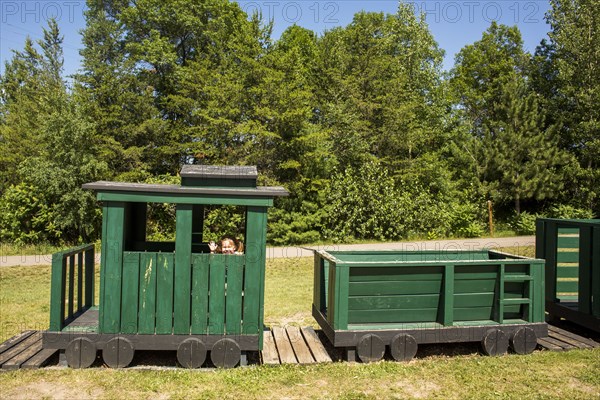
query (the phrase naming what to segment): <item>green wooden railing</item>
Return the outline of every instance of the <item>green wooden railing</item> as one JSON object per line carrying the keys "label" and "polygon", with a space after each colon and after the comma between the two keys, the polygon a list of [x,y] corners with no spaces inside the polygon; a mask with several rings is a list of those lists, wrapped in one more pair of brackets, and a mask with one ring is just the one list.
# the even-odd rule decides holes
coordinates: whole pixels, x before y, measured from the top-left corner
{"label": "green wooden railing", "polygon": [[53,254],[52,259],[50,315],[50,331],[60,331],[77,315],[94,305],[94,275],[95,253],[93,244],[87,244]]}
{"label": "green wooden railing", "polygon": [[566,302],[575,302],[579,312],[600,317],[600,219],[586,220],[538,219],[536,226],[536,257],[546,259],[546,273],[545,296],[547,302],[555,303]]}

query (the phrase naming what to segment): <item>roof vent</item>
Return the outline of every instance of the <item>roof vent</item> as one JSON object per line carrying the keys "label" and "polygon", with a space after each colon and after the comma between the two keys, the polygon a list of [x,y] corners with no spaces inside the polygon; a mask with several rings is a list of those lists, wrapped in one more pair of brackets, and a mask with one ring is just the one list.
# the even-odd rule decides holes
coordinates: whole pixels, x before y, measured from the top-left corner
{"label": "roof vent", "polygon": [[256,188],[258,175],[256,166],[235,166],[213,165],[184,165],[180,172],[182,183],[180,185],[190,187],[202,187],[225,188],[235,187],[244,188]]}

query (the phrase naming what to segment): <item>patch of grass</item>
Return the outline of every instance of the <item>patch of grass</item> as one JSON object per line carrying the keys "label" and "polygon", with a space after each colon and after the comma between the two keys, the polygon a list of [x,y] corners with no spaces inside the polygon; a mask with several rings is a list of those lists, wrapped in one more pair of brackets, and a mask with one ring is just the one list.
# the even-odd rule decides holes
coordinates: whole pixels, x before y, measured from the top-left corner
{"label": "patch of grass", "polygon": [[[5,340],[25,330],[47,330],[49,325],[50,299],[50,288],[51,270],[50,266],[31,266],[27,267],[15,266],[0,268],[0,342]],[[96,269],[96,304],[98,304],[99,296],[99,268],[97,264]]]}
{"label": "patch of grass", "polygon": [[282,326],[289,325],[308,326],[317,324],[311,316],[312,304],[313,270],[314,264],[313,257],[297,257],[296,258],[270,259],[267,263],[265,282],[265,324]]}
{"label": "patch of grass", "polygon": [[[21,256],[42,255],[46,255],[65,250],[69,248],[79,246],[66,244],[57,246],[47,243],[43,243],[32,245],[18,245],[10,243],[0,243],[0,257],[9,256]],[[95,244],[96,253],[100,251],[100,240],[93,244]]]}
{"label": "patch of grass", "polygon": [[496,249],[494,250],[496,250],[507,253],[526,257],[535,258],[535,246],[513,246],[511,247],[500,247]]}
{"label": "patch of grass", "polygon": [[0,382],[5,398],[121,398],[125,397],[178,399],[191,397],[211,399],[232,398],[338,398],[342,399],[417,398],[457,399],[470,398],[511,398],[586,399],[597,397],[600,393],[600,385],[580,379],[580,375],[594,365],[600,355],[600,349],[583,351],[578,350],[565,353],[539,352],[526,356],[485,357],[474,355],[446,358],[435,356],[406,363],[382,362],[371,364],[356,364],[340,363],[306,366],[287,365],[274,367],[265,366],[212,371],[166,370],[114,370],[99,368],[83,370],[55,369],[36,371],[14,371],[0,374]]}
{"label": "patch of grass", "polygon": [[35,267],[0,267],[0,342],[24,330],[33,329],[39,330],[48,328],[49,318],[50,290],[50,266],[39,266]]}
{"label": "patch of grass", "polygon": [[65,249],[67,247],[61,247],[48,244],[24,245],[17,245],[9,243],[0,243],[0,257],[5,256],[15,256],[44,255],[51,254]]}

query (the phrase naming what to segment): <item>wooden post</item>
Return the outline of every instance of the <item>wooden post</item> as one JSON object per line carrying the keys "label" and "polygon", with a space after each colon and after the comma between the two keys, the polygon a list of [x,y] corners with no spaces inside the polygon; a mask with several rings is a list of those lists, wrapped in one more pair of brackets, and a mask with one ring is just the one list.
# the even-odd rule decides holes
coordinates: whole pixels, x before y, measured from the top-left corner
{"label": "wooden post", "polygon": [[489,224],[490,236],[493,237],[494,235],[493,217],[492,208],[492,201],[490,200],[487,201],[488,208]]}

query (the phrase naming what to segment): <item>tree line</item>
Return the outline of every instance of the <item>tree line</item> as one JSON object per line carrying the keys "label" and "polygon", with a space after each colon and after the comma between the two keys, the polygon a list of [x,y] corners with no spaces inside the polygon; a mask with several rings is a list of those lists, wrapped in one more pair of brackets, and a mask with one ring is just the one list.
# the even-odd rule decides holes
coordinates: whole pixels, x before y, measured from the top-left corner
{"label": "tree line", "polygon": [[[536,215],[589,218],[600,215],[600,26],[595,12],[600,8],[600,0],[553,0],[546,18],[551,30],[532,55],[525,50],[519,29],[492,22],[480,39],[460,49],[450,72],[442,70],[443,53],[422,16],[415,13],[412,5],[401,2],[395,14],[359,12],[347,26],[333,28],[320,35],[299,26],[288,27],[276,41],[272,36],[272,22],[264,22],[260,14],[246,15],[237,3],[224,0],[136,0],[88,0],[82,39],[82,67],[67,84],[63,69],[62,37],[57,22],[50,19],[41,40],[29,40],[6,63],[0,81],[0,241],[18,243],[72,243],[98,239],[101,215],[93,194],[81,189],[82,183],[98,180],[178,183],[177,172],[184,163],[257,165],[261,184],[284,185],[292,195],[277,201],[269,216],[269,242],[279,245],[329,240],[476,237],[487,232],[486,202],[491,199],[498,220],[519,233],[531,233]],[[172,235],[172,209],[154,204],[150,210],[149,233],[158,239]],[[233,208],[213,209],[207,219],[212,230],[231,230],[238,221]]]}

